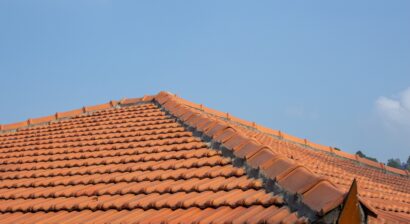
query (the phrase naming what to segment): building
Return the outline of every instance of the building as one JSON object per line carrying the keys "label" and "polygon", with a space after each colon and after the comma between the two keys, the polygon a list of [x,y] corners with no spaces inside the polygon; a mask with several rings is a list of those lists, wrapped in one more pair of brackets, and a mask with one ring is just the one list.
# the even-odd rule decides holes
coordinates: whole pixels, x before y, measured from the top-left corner
{"label": "building", "polygon": [[0,223],[336,223],[410,223],[410,180],[408,172],[394,168],[283,133],[185,100],[168,92],[162,92],[157,95],[111,102],[11,124],[0,126]]}

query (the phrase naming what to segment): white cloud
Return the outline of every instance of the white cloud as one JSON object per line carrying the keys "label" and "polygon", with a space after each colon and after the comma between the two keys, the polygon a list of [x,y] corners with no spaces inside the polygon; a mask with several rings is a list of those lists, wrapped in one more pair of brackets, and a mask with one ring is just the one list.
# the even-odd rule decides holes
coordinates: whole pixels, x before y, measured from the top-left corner
{"label": "white cloud", "polygon": [[305,120],[314,120],[318,119],[318,114],[312,111],[308,111],[304,106],[300,105],[296,105],[288,107],[285,110],[285,114],[293,118],[295,118]]}
{"label": "white cloud", "polygon": [[382,120],[388,127],[404,131],[410,131],[410,87],[404,91],[400,93],[395,97],[390,98],[388,97],[380,97],[376,102],[376,107],[379,113]]}

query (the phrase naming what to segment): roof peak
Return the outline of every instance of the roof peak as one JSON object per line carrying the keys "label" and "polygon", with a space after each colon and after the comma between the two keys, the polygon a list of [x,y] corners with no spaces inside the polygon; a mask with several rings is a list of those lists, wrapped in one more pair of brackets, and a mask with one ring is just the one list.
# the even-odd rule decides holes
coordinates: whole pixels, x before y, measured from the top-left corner
{"label": "roof peak", "polygon": [[315,143],[305,138],[300,138],[283,132],[279,130],[275,130],[256,123],[252,122],[233,116],[227,112],[223,112],[213,109],[207,107],[202,104],[197,104],[180,97],[176,94],[169,91],[161,91],[155,95],[144,95],[143,97],[135,98],[123,98],[120,100],[112,100],[106,103],[90,106],[83,106],[82,108],[61,112],[57,112],[53,115],[46,116],[35,118],[29,118],[24,121],[6,124],[0,124],[0,133],[11,132],[23,128],[46,124],[50,122],[71,117],[106,109],[113,108],[117,106],[125,106],[140,103],[150,102],[162,96],[169,96],[177,98],[182,104],[201,111],[205,113],[225,119],[256,130],[263,133],[270,135],[291,143],[295,143],[314,150],[319,150],[346,159],[352,160],[362,165],[383,170],[388,173],[397,174],[404,176],[410,177],[410,173],[408,171],[395,168],[388,166],[381,162],[376,162],[360,156],[336,149],[335,147],[327,146]]}
{"label": "roof peak", "polygon": [[[366,206],[373,210],[373,206],[389,215],[390,209],[394,204],[387,208],[377,205],[379,199],[394,201],[398,196],[402,196],[403,200],[399,202],[399,208],[404,203],[410,203],[409,183],[408,179],[395,175],[385,175],[390,172],[405,175],[409,173],[400,173],[386,167],[381,163],[370,162],[355,155],[336,150],[331,147],[318,144],[275,130],[236,117],[231,114],[208,108],[201,104],[197,104],[184,99],[170,92],[162,91],[158,94],[139,98],[124,99],[93,106],[85,106],[79,109],[63,112],[59,112],[49,116],[31,119],[21,122],[1,126],[0,136],[14,139],[13,135],[24,135],[32,133],[38,134],[38,129],[47,129],[49,125],[55,127],[61,127],[59,122],[68,123],[77,123],[85,119],[94,124],[94,119],[86,118],[90,116],[116,120],[116,116],[109,116],[103,115],[121,111],[126,111],[141,107],[154,107],[161,111],[161,115],[173,122],[178,122],[180,128],[208,143],[206,145],[218,151],[239,167],[244,168],[249,176],[263,180],[266,188],[270,192],[284,196],[289,206],[300,215],[310,217],[314,220],[329,217],[340,212],[340,208],[353,178],[357,178],[359,185],[358,189],[360,193],[358,200],[366,200]],[[15,133],[3,134],[7,132],[18,131],[25,128],[29,130]],[[27,143],[21,143],[12,147],[25,147]],[[13,149],[6,149],[7,153],[15,153]],[[5,144],[1,148],[8,148],[11,144]],[[132,116],[139,116],[134,114],[128,114]]]}

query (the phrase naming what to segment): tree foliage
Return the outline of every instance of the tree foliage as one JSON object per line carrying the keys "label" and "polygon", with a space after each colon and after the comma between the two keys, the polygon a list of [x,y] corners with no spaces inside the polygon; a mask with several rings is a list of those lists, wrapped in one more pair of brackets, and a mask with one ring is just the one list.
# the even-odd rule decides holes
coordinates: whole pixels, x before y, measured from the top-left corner
{"label": "tree foliage", "polygon": [[[388,159],[387,163],[387,167],[388,166],[400,169],[406,169],[410,171],[410,155],[405,162],[400,162],[402,161],[398,158],[394,158]],[[377,159],[366,155],[363,151],[360,150],[355,153],[355,154],[362,158],[364,158],[377,162],[379,161]],[[339,149],[335,147],[336,150],[341,150]]]}
{"label": "tree foliage", "polygon": [[389,159],[387,163],[388,166],[400,169],[402,168],[400,159],[396,158],[396,159],[391,158],[393,159]]}
{"label": "tree foliage", "polygon": [[362,158],[366,158],[373,161],[377,162],[379,161],[375,158],[367,156],[360,150],[356,152],[356,156],[357,155]]}

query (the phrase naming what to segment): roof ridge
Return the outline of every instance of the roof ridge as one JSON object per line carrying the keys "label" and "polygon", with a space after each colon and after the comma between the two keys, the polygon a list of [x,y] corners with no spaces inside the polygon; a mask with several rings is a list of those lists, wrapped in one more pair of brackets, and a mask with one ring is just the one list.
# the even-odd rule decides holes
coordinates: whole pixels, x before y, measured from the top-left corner
{"label": "roof ridge", "polygon": [[[400,220],[393,217],[408,215],[408,207],[404,204],[409,201],[408,190],[409,179],[396,175],[388,175],[391,171],[381,163],[370,163],[357,156],[299,138],[235,117],[230,114],[207,108],[200,104],[193,103],[168,92],[161,92],[155,95],[146,96],[139,98],[123,99],[93,106],[85,106],[79,109],[57,113],[47,116],[1,126],[0,135],[8,139],[13,135],[34,137],[30,142],[35,142],[39,148],[34,148],[24,140],[11,147],[22,147],[24,151],[34,149],[42,149],[41,154],[32,154],[50,157],[48,149],[55,148],[62,154],[67,154],[67,149],[62,150],[72,145],[66,141],[74,137],[79,144],[75,146],[89,146],[94,149],[90,151],[82,148],[64,158],[75,159],[81,155],[85,158],[94,158],[92,151],[105,143],[119,143],[107,149],[124,149],[128,151],[116,155],[127,155],[134,150],[134,144],[122,145],[122,141],[104,141],[105,135],[101,135],[93,140],[93,147],[86,138],[93,135],[90,131],[101,130],[97,128],[88,129],[94,121],[101,125],[109,125],[103,130],[125,128],[129,125],[118,126],[119,122],[112,122],[116,118],[111,116],[119,109],[123,120],[134,118],[134,113],[130,117],[123,111],[128,111],[129,106],[139,105],[145,108],[143,114],[150,115],[146,107],[155,107],[161,115],[187,131],[194,138],[199,138],[212,152],[228,159],[233,166],[241,169],[247,177],[261,180],[264,188],[263,192],[272,195],[280,195],[286,201],[283,205],[297,216],[306,217],[313,221],[329,222],[339,215],[342,210],[349,207],[343,204],[347,192],[346,185],[352,181],[351,177],[358,179],[362,185],[359,189],[363,194],[354,193],[360,202],[362,208],[369,208],[377,213],[381,211],[380,216],[375,219]],[[62,135],[63,141],[44,141],[36,137],[38,132],[52,124],[53,131],[57,124],[68,120],[71,128],[76,129],[75,135],[66,134]],[[4,149],[6,153],[12,152],[12,158],[3,164],[29,162],[34,160],[20,157],[29,157],[32,153],[25,153],[18,149],[15,153],[8,149]],[[87,119],[86,137],[78,137],[80,130],[83,126],[78,127],[75,121],[78,117],[83,123],[83,118],[96,115],[101,120]],[[36,162],[60,160],[62,156],[58,155],[51,158],[36,157]],[[58,132],[50,135],[47,131],[49,139],[62,133]],[[104,151],[98,158],[112,155]],[[386,207],[382,205],[386,200],[393,204]],[[392,203],[402,196],[404,197],[396,204]],[[371,217],[365,209],[363,215]],[[35,136],[30,136],[32,131],[36,132]],[[7,147],[15,141],[7,142]],[[35,168],[38,164],[26,168]],[[393,213],[389,210],[398,208]],[[74,163],[66,163],[71,167]],[[121,134],[124,138],[130,136]],[[87,160],[81,166],[88,164]],[[111,134],[109,138],[116,138]],[[167,145],[174,143],[167,141]],[[366,168],[369,166],[375,169]],[[51,177],[52,173],[46,176]]]}
{"label": "roof ridge", "polygon": [[[154,98],[160,105],[184,124],[194,128],[203,135],[208,136],[210,140],[214,141],[223,146],[222,150],[226,149],[237,159],[245,163],[247,168],[259,171],[263,178],[269,179],[283,192],[289,196],[289,201],[297,203],[298,199],[292,198],[296,195],[301,195],[300,199],[303,205],[308,207],[319,216],[323,216],[336,208],[342,203],[346,193],[330,180],[322,177],[312,172],[309,168],[294,161],[282,155],[268,146],[246,135],[242,132],[233,127],[227,122],[221,119],[211,117],[187,105],[174,95],[165,92],[161,92]],[[301,176],[304,177],[302,182],[297,181]],[[227,118],[230,119],[230,115],[226,114]]]}
{"label": "roof ridge", "polygon": [[107,103],[100,104],[91,106],[83,106],[82,108],[66,111],[61,112],[57,112],[53,115],[45,116],[34,118],[30,118],[24,121],[11,123],[7,124],[0,124],[0,134],[6,132],[16,130],[22,128],[46,124],[50,122],[58,120],[72,117],[84,114],[112,108],[114,108],[117,106],[125,106],[140,103],[148,102],[153,101],[154,95],[146,95],[139,98],[123,98],[119,101],[115,100],[112,100]]}
{"label": "roof ridge", "polygon": [[87,113],[113,108],[117,106],[125,106],[140,103],[149,102],[161,95],[166,94],[176,98],[185,105],[209,114],[229,120],[261,132],[289,142],[294,143],[313,149],[323,151],[332,155],[351,160],[363,165],[381,170],[386,173],[390,173],[407,177],[410,177],[410,172],[406,170],[403,170],[388,166],[381,162],[376,162],[341,150],[337,150],[333,147],[327,146],[312,142],[305,138],[303,139],[283,132],[279,130],[275,130],[256,123],[247,121],[243,119],[233,116],[229,113],[225,113],[217,110],[206,107],[202,104],[197,104],[189,101],[167,91],[162,91],[155,95],[145,95],[139,98],[123,98],[120,100],[112,100],[107,103],[90,106],[83,106],[82,108],[61,112],[57,112],[53,115],[45,116],[34,118],[29,118],[24,121],[5,124],[0,124],[0,134],[7,132],[14,131],[18,129],[40,125],[66,118],[72,117]]}
{"label": "roof ridge", "polygon": [[[348,177],[360,176],[360,172],[373,172],[390,182],[397,180],[394,184],[407,182],[408,172],[388,167],[381,163],[373,162],[359,156],[336,150],[332,147],[322,145],[284,133],[279,130],[274,130],[255,123],[244,120],[223,112],[205,107],[201,104],[197,104],[181,98],[174,94],[167,92],[160,93],[139,98],[124,99],[91,106],[85,106],[79,109],[62,112],[58,112],[53,115],[28,119],[24,121],[0,126],[0,135],[9,136],[8,132],[12,132],[34,127],[33,130],[37,130],[37,126],[53,124],[57,121],[63,121],[68,118],[90,115],[97,111],[111,111],[115,108],[119,108],[148,103],[154,104],[168,116],[208,144],[212,148],[221,152],[223,156],[230,158],[235,165],[244,168],[249,177],[256,178],[263,180],[266,190],[275,194],[283,195],[289,207],[300,215],[317,219],[324,219],[338,214],[343,206],[343,200],[346,196],[345,182],[352,181],[348,178],[338,179],[323,173],[316,166],[328,165],[332,163],[346,164],[353,169],[350,173],[349,169],[341,169],[339,174],[344,174]],[[311,166],[309,157],[318,157],[330,162],[319,162]],[[367,166],[384,171],[383,173],[363,167]],[[404,176],[403,178],[387,174],[392,173]],[[386,182],[375,182],[370,183],[382,185]],[[374,201],[368,206],[379,206]],[[398,192],[402,192],[401,188],[393,188]],[[368,198],[363,199],[359,197],[359,201],[368,200]],[[375,186],[364,184],[365,187]],[[307,162],[300,160],[307,158]]]}
{"label": "roof ridge", "polygon": [[[280,148],[271,149],[267,144],[269,144],[261,138],[260,142],[251,136],[257,136],[250,133],[245,130],[237,129],[234,122],[259,130],[263,135],[272,134],[282,138],[280,142],[285,142],[285,147],[292,144],[313,149],[317,146],[324,148],[324,146],[277,131],[258,125],[254,122],[251,122],[234,117],[228,113],[225,113],[205,107],[201,104],[196,104],[179,97],[174,94],[161,92],[153,98],[159,105],[175,117],[186,126],[193,129],[194,133],[198,133],[202,139],[209,141],[219,150],[230,153],[229,157],[243,165],[249,173],[256,173],[257,177],[270,180],[278,192],[287,196],[287,200],[296,210],[300,210],[302,206],[307,206],[311,211],[301,215],[309,217],[312,211],[324,219],[340,212],[340,208],[344,206],[342,204],[347,191],[328,178],[315,173],[306,166],[285,156],[276,150]],[[404,176],[404,178],[408,177],[408,173],[401,170],[390,169],[381,163],[369,164],[357,155],[353,155],[342,151],[337,151],[330,147],[326,147],[330,150],[321,150],[333,156],[348,160],[377,169],[383,169],[383,173],[388,175],[390,172]],[[300,177],[304,181],[297,181]],[[358,201],[363,202],[360,197]],[[270,185],[269,181],[265,183]]]}
{"label": "roof ridge", "polygon": [[158,94],[168,94],[171,96],[176,97],[179,101],[187,106],[218,117],[243,125],[249,128],[252,128],[260,132],[273,136],[282,140],[297,144],[305,147],[325,152],[338,157],[351,160],[359,164],[381,170],[386,173],[397,174],[406,177],[410,177],[410,172],[392,167],[388,166],[381,162],[377,162],[341,150],[337,150],[335,147],[322,145],[322,144],[315,143],[305,138],[303,139],[283,132],[279,130],[275,130],[256,123],[252,122],[233,116],[229,113],[222,112],[217,110],[206,107],[202,104],[197,104],[177,96],[176,94],[172,94],[168,92],[161,92]]}

